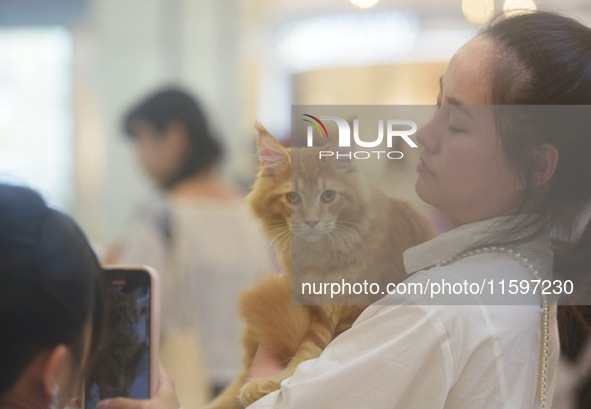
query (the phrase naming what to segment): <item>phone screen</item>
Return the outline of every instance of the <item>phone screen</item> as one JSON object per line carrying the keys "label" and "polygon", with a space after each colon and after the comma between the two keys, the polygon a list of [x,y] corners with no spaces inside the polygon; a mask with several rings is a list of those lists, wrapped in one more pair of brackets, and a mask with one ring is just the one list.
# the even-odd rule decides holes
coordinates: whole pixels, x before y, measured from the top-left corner
{"label": "phone screen", "polygon": [[97,404],[101,400],[114,397],[125,397],[137,399],[148,399],[150,395],[150,319],[151,292],[150,277],[145,270],[104,270],[107,291],[106,304],[108,309],[106,335],[102,348],[99,352],[92,372],[86,383],[85,400],[85,409],[95,409]]}

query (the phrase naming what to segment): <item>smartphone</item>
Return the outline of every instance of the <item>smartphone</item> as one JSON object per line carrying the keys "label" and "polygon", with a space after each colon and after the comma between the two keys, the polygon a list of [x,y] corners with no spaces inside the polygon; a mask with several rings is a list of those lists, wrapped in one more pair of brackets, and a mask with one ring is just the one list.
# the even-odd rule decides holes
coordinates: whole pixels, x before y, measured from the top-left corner
{"label": "smartphone", "polygon": [[158,382],[158,367],[159,313],[160,309],[159,300],[160,285],[158,275],[154,269],[146,266],[104,266],[103,275],[106,291],[106,299],[107,315],[106,336],[89,377],[85,382],[84,405],[85,409],[95,409],[99,401],[109,398],[122,397],[137,399],[148,399],[154,395]]}

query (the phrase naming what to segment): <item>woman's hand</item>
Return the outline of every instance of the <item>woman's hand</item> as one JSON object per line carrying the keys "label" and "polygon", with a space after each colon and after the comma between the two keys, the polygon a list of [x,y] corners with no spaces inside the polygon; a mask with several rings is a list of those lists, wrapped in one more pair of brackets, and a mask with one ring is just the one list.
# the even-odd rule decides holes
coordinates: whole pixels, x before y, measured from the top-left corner
{"label": "woman's hand", "polygon": [[140,400],[125,398],[114,398],[104,400],[98,403],[97,408],[100,409],[179,409],[181,406],[178,400],[172,379],[165,370],[161,363],[160,365],[159,370],[159,385],[155,396],[148,400]]}
{"label": "woman's hand", "polygon": [[248,375],[249,380],[261,378],[270,378],[283,370],[285,365],[274,355],[270,351],[264,344],[260,344],[254,357]]}

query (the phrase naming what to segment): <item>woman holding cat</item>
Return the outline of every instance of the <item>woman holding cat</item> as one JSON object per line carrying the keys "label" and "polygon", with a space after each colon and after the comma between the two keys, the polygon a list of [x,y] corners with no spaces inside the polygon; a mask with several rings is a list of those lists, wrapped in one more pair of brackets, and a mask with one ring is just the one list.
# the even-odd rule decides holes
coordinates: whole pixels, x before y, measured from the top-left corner
{"label": "woman holding cat", "polygon": [[[578,127],[563,123],[557,127],[539,117],[534,122],[524,114],[508,119],[494,106],[553,105],[582,105],[591,103],[591,29],[571,19],[543,11],[497,19],[455,54],[441,80],[437,114],[416,136],[424,149],[418,169],[416,189],[421,199],[447,213],[456,228],[405,252],[404,263],[410,281],[452,279],[488,272],[519,280],[550,277],[567,269],[586,274],[591,266],[591,226],[585,226],[581,234],[574,234],[581,216],[591,198],[591,163],[585,155],[591,151],[590,124]],[[329,344],[319,358],[302,362],[281,387],[253,404],[248,408],[543,408],[551,405],[559,347],[555,307],[537,295],[526,305],[401,305],[391,296],[366,309],[352,327]],[[271,375],[281,368],[261,345],[251,369],[252,377]],[[101,409],[132,408],[128,401],[116,399],[106,403]],[[563,243],[552,258],[550,231]],[[162,400],[160,408],[177,409]]]}

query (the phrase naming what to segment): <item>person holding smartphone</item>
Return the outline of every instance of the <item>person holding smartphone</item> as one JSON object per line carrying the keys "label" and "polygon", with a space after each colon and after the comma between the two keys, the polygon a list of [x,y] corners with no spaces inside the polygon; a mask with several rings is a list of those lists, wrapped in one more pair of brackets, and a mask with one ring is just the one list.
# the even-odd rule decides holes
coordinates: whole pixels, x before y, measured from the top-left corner
{"label": "person holding smartphone", "polygon": [[[82,384],[93,365],[98,348],[104,335],[105,298],[102,269],[86,238],[75,222],[65,215],[48,207],[38,193],[26,188],[0,184],[0,409],[55,409],[80,405]],[[155,395],[169,407],[180,407],[172,383],[164,369],[160,368],[160,384]]]}

